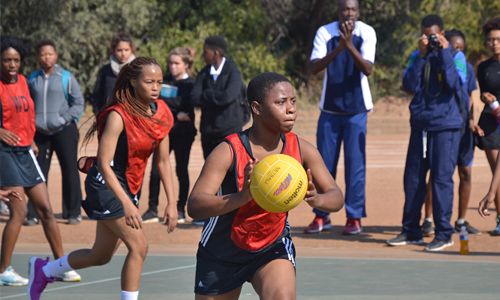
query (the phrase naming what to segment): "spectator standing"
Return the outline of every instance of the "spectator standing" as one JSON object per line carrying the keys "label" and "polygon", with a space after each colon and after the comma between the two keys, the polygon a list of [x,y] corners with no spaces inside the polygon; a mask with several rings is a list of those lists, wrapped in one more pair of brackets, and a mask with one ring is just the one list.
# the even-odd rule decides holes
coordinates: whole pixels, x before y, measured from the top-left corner
{"label": "spectator standing", "polygon": [[[190,77],[188,72],[193,64],[193,52],[190,48],[178,47],[169,52],[168,59],[168,65],[169,73],[164,80],[164,83],[176,87],[175,95],[167,92],[165,87],[162,89],[163,93],[160,93],[160,98],[166,102],[174,117],[174,124],[172,129],[169,134],[170,144],[170,151],[174,150],[176,165],[176,173],[179,183],[179,189],[177,205],[178,217],[178,223],[182,224],[186,222],[185,210],[190,184],[188,168],[190,154],[192,145],[196,134],[194,109],[191,102],[190,97],[193,86],[194,79]],[[160,186],[160,178],[156,163],[157,158],[154,154],[149,185],[149,196],[148,209],[142,216],[144,222],[158,221],[158,210]]]}
{"label": "spectator standing", "polygon": [[227,44],[223,36],[209,36],[204,42],[203,55],[206,65],[197,75],[191,95],[194,106],[201,107],[201,118],[200,125],[201,139],[204,158],[207,158],[210,153],[227,135],[240,131],[246,122],[243,110],[245,103],[244,95],[245,89],[240,72],[233,60],[226,56],[227,48]]}
{"label": "spectator standing", "polygon": [[[346,188],[345,203],[347,219],[343,234],[356,235],[362,231],[361,218],[366,217],[365,201],[366,161],[365,148],[367,127],[367,112],[373,108],[372,100],[367,77],[372,73],[376,47],[376,34],[372,27],[358,20],[359,14],[359,5],[357,0],[338,0],[339,20],[320,27],[317,31],[310,60],[310,69],[313,75],[325,69],[323,89],[320,104],[321,113],[318,121],[317,136],[317,146],[332,176],[336,177],[337,167],[342,141],[344,145],[345,174]],[[315,218],[304,231],[309,234],[318,233],[332,228],[329,213],[314,208]]]}
{"label": "spectator standing", "polygon": [[[37,160],[47,180],[53,153],[56,153],[61,167],[62,183],[62,218],[68,220],[68,224],[78,224],[81,220],[80,212],[82,197],[79,175],[77,165],[77,154],[79,135],[77,124],[83,112],[84,106],[84,100],[78,82],[70,72],[57,64],[58,55],[55,43],[50,40],[43,40],[36,47],[39,62],[42,68],[33,72],[29,77],[29,83],[30,92],[35,104],[36,126],[35,142],[39,149]],[[28,210],[28,222],[32,221],[36,216],[33,209]]]}
{"label": "spectator standing", "polygon": [[119,33],[112,37],[110,48],[110,54],[109,63],[105,64],[99,71],[90,100],[95,116],[106,105],[107,101],[113,97],[112,95],[116,80],[119,72],[123,66],[135,59],[135,50],[133,41],[129,34]]}
{"label": "spectator standing", "polygon": [[464,104],[461,98],[466,91],[466,59],[462,52],[454,50],[444,36],[444,25],[442,19],[437,15],[428,15],[421,20],[421,36],[418,42],[418,50],[411,55],[409,65],[404,74],[403,81],[403,88],[408,92],[414,95],[410,105],[410,120],[411,130],[404,175],[404,182],[405,200],[403,213],[402,230],[398,236],[387,241],[388,245],[395,246],[410,244],[423,244],[422,231],[419,224],[426,191],[426,175],[429,170],[433,201],[433,215],[435,226],[435,238],[426,246],[425,251],[439,251],[454,244],[452,239],[453,227],[450,223],[453,205],[453,175],[457,162],[459,145],[467,112]]}
{"label": "spectator standing", "polygon": [[485,38],[485,43],[492,56],[478,66],[478,78],[481,94],[481,100],[486,104],[480,117],[479,126],[484,130],[485,136],[479,139],[484,148],[494,174],[489,192],[484,199],[480,202],[479,211],[482,216],[489,215],[487,210],[491,202],[495,202],[497,216],[495,229],[490,232],[491,235],[500,236],[500,197],[499,193],[500,181],[500,164],[497,164],[500,153],[500,135],[498,129],[498,124],[500,117],[498,102],[500,98],[500,17],[495,17],[487,22],[483,27],[483,31]]}
{"label": "spectator standing", "polygon": [[[460,232],[462,226],[465,226],[469,234],[480,234],[479,230],[473,226],[465,219],[471,194],[471,184],[472,168],[475,144],[474,143],[474,134],[481,136],[485,134],[474,121],[473,109],[473,103],[471,97],[473,91],[477,89],[474,67],[467,61],[467,82],[465,87],[467,90],[463,97],[464,105],[467,109],[467,122],[464,123],[463,133],[460,141],[457,165],[459,178],[458,199],[458,217],[454,225],[455,232]],[[432,196],[430,183],[427,187],[425,203],[425,218],[422,226],[423,236],[431,236],[434,232],[432,221]],[[466,43],[465,36],[460,30],[454,29],[450,29],[445,35],[452,48],[465,54],[466,48]]]}

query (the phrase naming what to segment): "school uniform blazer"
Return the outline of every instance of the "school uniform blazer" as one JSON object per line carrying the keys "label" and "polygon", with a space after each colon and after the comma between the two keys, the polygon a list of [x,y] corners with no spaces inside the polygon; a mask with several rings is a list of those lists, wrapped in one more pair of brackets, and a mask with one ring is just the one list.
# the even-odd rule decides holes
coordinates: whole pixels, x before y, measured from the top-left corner
{"label": "school uniform blazer", "polygon": [[240,72],[234,62],[227,57],[221,73],[215,82],[210,74],[210,65],[205,66],[198,74],[191,94],[191,101],[193,101],[193,106],[200,107],[202,113],[200,123],[200,130],[203,135],[213,137],[224,137],[229,134],[240,130],[244,124],[244,116],[242,108],[242,101],[245,101],[244,96],[244,86]]}

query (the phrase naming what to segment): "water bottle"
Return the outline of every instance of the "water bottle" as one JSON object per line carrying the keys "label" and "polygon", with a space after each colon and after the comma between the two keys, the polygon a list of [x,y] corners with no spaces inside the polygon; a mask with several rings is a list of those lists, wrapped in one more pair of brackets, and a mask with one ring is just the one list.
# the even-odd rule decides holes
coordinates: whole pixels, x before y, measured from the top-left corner
{"label": "water bottle", "polygon": [[466,227],[467,226],[462,226],[460,230],[460,254],[463,255],[468,255],[469,253],[469,243],[468,245],[469,240],[468,233]]}

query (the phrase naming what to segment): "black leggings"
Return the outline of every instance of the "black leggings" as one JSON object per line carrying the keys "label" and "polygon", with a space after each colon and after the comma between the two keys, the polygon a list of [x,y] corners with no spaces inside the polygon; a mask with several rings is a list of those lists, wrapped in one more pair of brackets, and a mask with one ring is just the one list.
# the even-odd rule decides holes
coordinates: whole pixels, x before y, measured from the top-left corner
{"label": "black leggings", "polygon": [[[184,212],[188,196],[190,185],[188,169],[189,160],[191,148],[196,134],[196,132],[192,133],[191,132],[183,134],[172,132],[169,137],[170,139],[170,151],[174,150],[176,165],[176,172],[179,182],[179,196],[177,206],[178,211]],[[157,166],[157,159],[155,154],[153,157],[149,186],[149,195],[148,210],[158,212],[159,197],[160,189],[160,178]]]}

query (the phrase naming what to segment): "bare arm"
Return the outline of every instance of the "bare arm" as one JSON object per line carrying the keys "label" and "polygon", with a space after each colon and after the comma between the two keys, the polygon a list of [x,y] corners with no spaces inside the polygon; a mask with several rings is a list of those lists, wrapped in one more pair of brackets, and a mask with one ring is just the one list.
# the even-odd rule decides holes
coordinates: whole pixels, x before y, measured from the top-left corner
{"label": "bare arm", "polygon": [[214,216],[222,215],[232,211],[244,205],[252,199],[249,190],[248,185],[249,181],[248,176],[253,168],[253,163],[249,164],[245,170],[246,176],[244,185],[241,192],[219,196],[216,195],[232,163],[232,153],[230,147],[227,143],[221,143],[214,149],[207,159],[203,167],[200,175],[195,184],[188,200],[188,214],[195,219],[203,219]]}
{"label": "bare arm", "polygon": [[325,165],[323,160],[317,149],[311,144],[305,140],[300,139],[301,150],[302,154],[303,164],[307,171],[309,179],[309,187],[304,200],[311,206],[326,211],[335,212],[340,210],[344,204],[344,197],[342,192],[338,186]]}
{"label": "bare arm", "polygon": [[170,233],[175,229],[177,222],[177,208],[175,200],[174,202],[173,189],[173,185],[172,170],[170,162],[169,149],[169,139],[168,134],[159,145],[156,151],[157,159],[157,165],[159,173],[165,192],[167,199],[167,204],[164,213],[164,222],[168,229],[166,230]]}
{"label": "bare arm", "polygon": [[125,213],[126,224],[136,229],[142,228],[142,220],[138,210],[132,202],[127,194],[119,182],[114,172],[111,167],[111,162],[114,156],[119,136],[124,129],[123,121],[120,115],[115,111],[111,111],[108,116],[105,127],[98,146],[98,160],[99,170],[103,176],[107,186],[108,186],[115,195],[118,200],[122,203]]}

